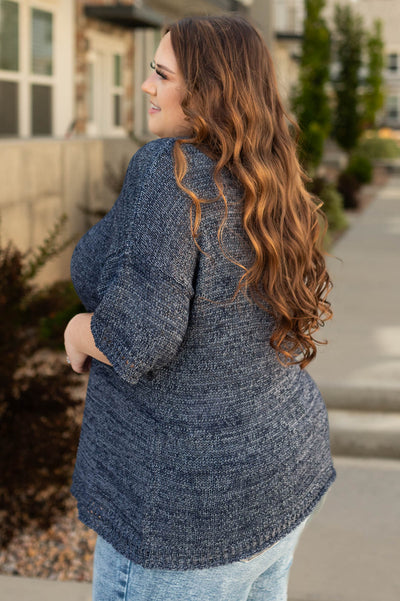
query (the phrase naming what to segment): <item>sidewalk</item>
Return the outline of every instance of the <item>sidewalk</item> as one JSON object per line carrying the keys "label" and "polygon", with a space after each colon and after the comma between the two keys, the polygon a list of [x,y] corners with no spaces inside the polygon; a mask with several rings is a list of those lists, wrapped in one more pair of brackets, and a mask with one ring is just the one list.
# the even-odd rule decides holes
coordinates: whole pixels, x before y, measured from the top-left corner
{"label": "sidewalk", "polygon": [[[321,389],[329,411],[332,445],[338,477],[322,510],[309,525],[300,542],[292,569],[290,585],[290,601],[398,601],[400,597],[398,566],[400,555],[400,260],[400,176],[392,178],[334,248],[333,257],[328,261],[334,284],[332,299],[334,319],[326,325],[321,335],[329,340],[329,344],[321,349],[318,357],[309,370]],[[395,460],[382,459],[375,457],[391,457]],[[351,455],[359,457],[341,457],[337,455]]]}
{"label": "sidewalk", "polygon": [[400,207],[400,176],[389,178],[388,184],[380,191],[375,199],[355,221],[351,228],[336,244],[328,263],[334,286],[331,296],[335,318],[327,324],[320,334],[321,339],[327,338],[330,344],[320,347],[318,358],[311,365],[309,371],[324,392],[337,398],[345,398],[347,392],[354,397],[369,399],[379,398],[383,400],[382,410],[388,407],[400,409]]}
{"label": "sidewalk", "polygon": [[398,573],[400,550],[400,461],[340,457],[334,460],[337,473],[337,479],[330,491],[322,508],[309,523],[299,542],[290,575],[289,601],[400,601],[400,579]]}
{"label": "sidewalk", "polygon": [[[335,317],[320,334],[329,339],[329,345],[321,348],[319,356],[309,370],[320,386],[329,409],[335,461],[338,477],[320,513],[313,518],[300,541],[292,571],[289,592],[289,601],[398,601],[400,597],[400,580],[397,573],[400,554],[400,459],[375,458],[397,456],[400,441],[400,177],[393,177],[335,247],[334,253],[341,261],[331,258],[329,265],[335,285],[332,295]],[[90,601],[90,584],[54,582],[0,576],[0,601]],[[338,455],[358,455],[353,458]]]}
{"label": "sidewalk", "polygon": [[354,222],[351,228],[336,245],[328,264],[335,285],[331,295],[335,318],[320,332],[320,338],[328,338],[329,344],[320,348],[318,357],[311,365],[309,371],[318,383],[329,410],[330,417],[332,450],[337,455],[367,456],[400,459],[400,264],[400,176],[392,176],[374,200]]}
{"label": "sidewalk", "polygon": [[52,581],[43,579],[22,578],[17,576],[6,576],[0,575],[0,601],[91,601],[91,586],[89,583],[69,582]]}

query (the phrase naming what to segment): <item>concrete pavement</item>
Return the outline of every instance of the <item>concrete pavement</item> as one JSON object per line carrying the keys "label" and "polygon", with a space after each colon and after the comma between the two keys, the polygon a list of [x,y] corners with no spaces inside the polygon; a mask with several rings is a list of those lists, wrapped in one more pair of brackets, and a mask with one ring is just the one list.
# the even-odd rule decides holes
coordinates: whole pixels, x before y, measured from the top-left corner
{"label": "concrete pavement", "polygon": [[52,581],[43,579],[22,578],[17,576],[2,576],[0,578],[0,601],[91,601],[91,585],[88,583]]}
{"label": "concrete pavement", "polygon": [[398,570],[400,555],[400,461],[339,457],[334,460],[338,476],[321,510],[308,524],[299,542],[291,571],[289,589],[289,601],[400,601],[400,581]]}
{"label": "concrete pavement", "polygon": [[335,315],[322,332],[330,343],[321,349],[319,355],[309,370],[321,389],[329,412],[332,445],[338,477],[320,513],[312,520],[300,541],[291,573],[290,601],[398,601],[400,597],[400,579],[397,572],[400,555],[400,272],[400,177],[394,175],[362,214],[354,220],[351,228],[336,245],[328,264],[335,285],[331,297]]}
{"label": "concrete pavement", "polygon": [[331,295],[335,315],[333,320],[327,323],[319,337],[328,339],[329,345],[320,347],[318,358],[310,365],[310,373],[316,379],[328,402],[334,397],[346,401],[347,394],[358,402],[362,399],[379,398],[376,409],[382,401],[381,410],[386,410],[387,403],[394,408],[400,409],[400,176],[393,176],[385,187],[380,190],[375,199],[353,223],[352,228],[336,243],[328,264],[335,285]]}
{"label": "concrete pavement", "polygon": [[330,413],[332,448],[334,455],[368,456],[400,459],[400,222],[400,176],[394,175],[378,193],[373,202],[354,220],[351,228],[337,243],[328,262],[334,285],[331,295],[335,318],[326,324],[319,337],[328,339],[329,344],[320,348],[319,354],[308,370],[319,385]]}
{"label": "concrete pavement", "polygon": [[[332,295],[335,317],[320,334],[329,339],[329,345],[321,348],[318,358],[311,366],[310,372],[320,386],[329,409],[332,435],[332,445],[338,477],[322,509],[309,524],[299,544],[292,570],[289,591],[289,601],[398,601],[400,597],[400,580],[397,573],[400,554],[400,460],[387,458],[399,457],[400,421],[400,178],[394,175],[362,215],[356,217],[351,228],[335,246],[333,254],[341,260],[331,257],[329,264],[335,285]],[[90,585],[86,584],[43,581],[0,576],[0,601],[90,601]]]}

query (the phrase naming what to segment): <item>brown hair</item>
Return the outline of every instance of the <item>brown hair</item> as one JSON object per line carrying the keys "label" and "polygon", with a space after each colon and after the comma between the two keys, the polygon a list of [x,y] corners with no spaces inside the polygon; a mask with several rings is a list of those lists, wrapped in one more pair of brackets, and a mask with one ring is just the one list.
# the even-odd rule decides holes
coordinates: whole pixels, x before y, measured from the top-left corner
{"label": "brown hair", "polygon": [[221,197],[225,203],[225,217],[218,231],[219,243],[228,210],[220,175],[225,166],[231,171],[243,187],[243,226],[254,252],[254,263],[242,273],[236,294],[243,288],[263,310],[273,313],[276,323],[270,342],[282,364],[298,364],[304,368],[316,355],[315,333],[332,314],[327,297],[332,285],[327,272],[321,246],[326,221],[318,205],[305,188],[306,177],[302,171],[296,155],[296,146],[289,129],[289,122],[296,133],[298,127],[286,114],[279,96],[272,60],[262,37],[247,20],[239,15],[185,18],[167,28],[178,65],[186,82],[186,91],[182,104],[183,112],[193,128],[193,137],[177,140],[175,147],[175,173],[178,183],[192,198],[195,208],[192,230],[195,240],[200,225],[202,200],[184,186],[183,181],[187,166],[181,144],[189,143],[204,147],[216,161],[214,176]]}

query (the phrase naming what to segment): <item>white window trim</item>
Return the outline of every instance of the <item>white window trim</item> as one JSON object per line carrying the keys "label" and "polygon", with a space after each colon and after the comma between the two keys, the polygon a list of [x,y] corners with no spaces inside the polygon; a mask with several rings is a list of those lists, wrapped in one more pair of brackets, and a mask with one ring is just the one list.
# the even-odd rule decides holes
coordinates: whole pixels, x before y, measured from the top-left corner
{"label": "white window trim", "polygon": [[58,0],[57,4],[58,8],[53,26],[54,30],[54,42],[53,65],[54,77],[53,104],[54,136],[58,137],[64,137],[68,129],[75,118],[75,23],[75,1],[67,0]]}
{"label": "white window trim", "polygon": [[[74,3],[70,0],[53,0],[53,2],[40,2],[40,0],[13,0],[19,7],[19,71],[0,70],[0,79],[4,81],[12,81],[19,84],[18,93],[19,102],[18,111],[19,130],[17,136],[21,138],[28,138],[32,136],[31,110],[31,84],[48,85],[52,88],[52,137],[63,137],[74,116],[74,38]],[[36,8],[52,14],[52,48],[53,52],[52,61],[52,75],[40,75],[31,73],[31,10]]]}
{"label": "white window trim", "polygon": [[[106,102],[101,109],[96,103],[96,86],[98,86],[98,80],[95,84],[94,96],[95,116],[99,120],[99,112],[101,124],[95,121],[97,120],[87,121],[86,134],[91,137],[127,137],[128,134],[124,125],[125,106],[123,93],[125,88],[124,73],[124,63],[126,51],[126,47],[125,43],[116,38],[115,35],[94,31],[89,31],[86,33],[90,48],[87,54],[87,63],[92,63],[94,66],[94,73],[96,79],[96,71],[95,64],[100,51],[105,56],[106,66],[106,76],[110,78],[107,87],[107,94],[102,99]],[[114,93],[122,96],[121,110],[122,116],[122,126],[115,126],[113,122],[114,109],[113,102]],[[114,57],[115,53],[121,55],[121,61],[122,79],[121,86],[114,86],[113,81]]]}
{"label": "white window trim", "polygon": [[[55,91],[57,67],[55,63],[54,49],[57,43],[57,39],[56,22],[57,24],[56,6],[35,1],[27,1],[19,0],[20,8],[20,37],[19,41],[20,59],[20,68],[21,78],[19,111],[20,137],[32,137],[31,108],[32,104],[31,91],[32,84],[42,84],[51,86],[52,92],[52,116],[51,131],[53,136],[55,131]],[[52,62],[53,75],[41,75],[33,74],[31,70],[31,13],[34,8],[52,13],[52,47],[53,51]]]}

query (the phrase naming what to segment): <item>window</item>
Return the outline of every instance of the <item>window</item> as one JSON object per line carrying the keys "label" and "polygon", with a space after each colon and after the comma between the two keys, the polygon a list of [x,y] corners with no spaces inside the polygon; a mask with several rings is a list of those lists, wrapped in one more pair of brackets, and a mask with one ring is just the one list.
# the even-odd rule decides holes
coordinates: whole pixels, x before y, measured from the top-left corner
{"label": "window", "polygon": [[389,96],[387,102],[387,115],[390,121],[397,121],[399,118],[399,98],[396,96]]}
{"label": "window", "polygon": [[52,75],[53,68],[52,65],[52,14],[42,10],[32,9],[31,28],[31,67],[32,73],[40,75]]}
{"label": "window", "polygon": [[[15,2],[7,0],[0,0],[0,104],[1,108],[0,115],[0,136],[14,136],[18,135],[19,126],[18,117],[19,91],[19,49],[18,45],[19,35],[19,5]],[[5,74],[1,76],[2,71]]]}
{"label": "window", "polygon": [[304,12],[304,4],[303,0],[274,0],[275,24],[275,29],[279,32],[298,33],[302,32],[305,13]]}
{"label": "window", "polygon": [[[51,13],[33,8],[31,11],[31,71],[33,75],[51,76],[53,73],[53,16]],[[52,134],[52,85],[50,81],[49,84],[42,83],[33,83],[31,86],[31,132],[33,136],[44,136]]]}
{"label": "window", "polygon": [[18,71],[19,67],[19,50],[18,46],[19,34],[19,7],[17,3],[9,0],[0,0],[0,69],[10,71]]}
{"label": "window", "polygon": [[388,55],[388,61],[387,66],[388,70],[393,72],[397,72],[398,68],[398,54],[394,53],[392,53]]}
{"label": "window", "polygon": [[49,10],[38,9],[34,0],[0,0],[0,106],[0,136],[16,136],[21,135],[48,136],[53,134],[54,60],[54,14]]}
{"label": "window", "polygon": [[122,58],[120,54],[114,54],[113,59],[113,86],[112,90],[113,100],[113,125],[117,127],[122,126],[122,101],[123,97],[122,76]]}
{"label": "window", "polygon": [[126,136],[124,112],[124,54],[126,50],[126,43],[113,34],[96,31],[87,32],[87,43],[88,44],[86,78],[86,102],[87,116],[86,133],[90,136],[97,136],[115,137]]}
{"label": "window", "polygon": [[36,135],[40,136],[51,135],[52,131],[52,91],[51,86],[33,84],[31,88],[32,104],[31,103],[32,119],[32,136]]}
{"label": "window", "polygon": [[18,103],[18,85],[16,82],[8,81],[0,81],[0,104],[1,108],[0,113],[0,136],[14,136],[18,134],[18,113],[17,109]]}

